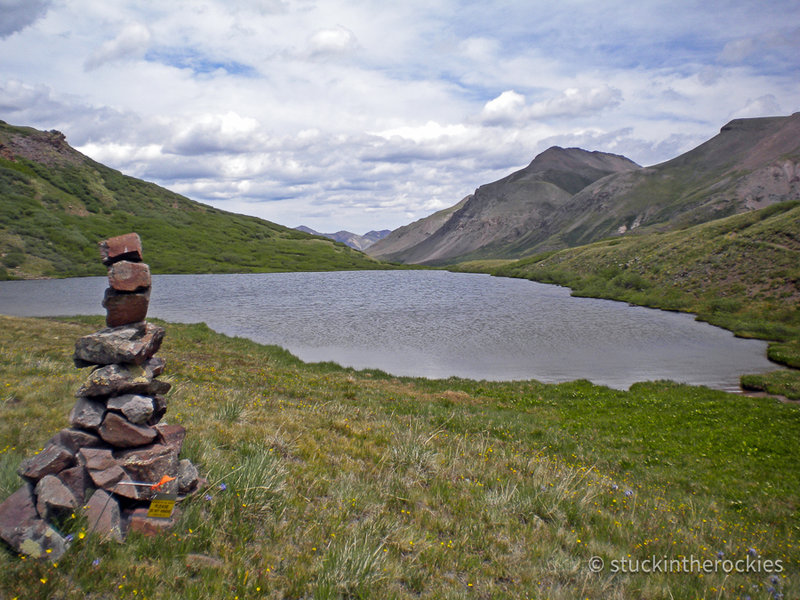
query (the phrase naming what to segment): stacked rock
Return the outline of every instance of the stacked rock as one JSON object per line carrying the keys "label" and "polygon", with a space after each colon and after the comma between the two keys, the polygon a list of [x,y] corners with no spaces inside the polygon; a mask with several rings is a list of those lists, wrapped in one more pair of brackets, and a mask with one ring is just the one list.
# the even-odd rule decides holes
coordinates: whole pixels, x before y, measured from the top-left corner
{"label": "stacked rock", "polygon": [[168,409],[165,395],[171,385],[156,378],[164,371],[165,361],[156,355],[164,336],[164,328],[145,322],[151,283],[149,267],[142,262],[141,243],[137,234],[133,233],[100,242],[102,260],[109,268],[109,285],[103,303],[107,311],[107,328],[78,339],[75,346],[74,361],[77,367],[95,367],[76,394],[77,400],[69,416],[71,427],[63,429],[46,443],[43,450],[21,464],[18,472],[27,483],[0,505],[0,536],[19,553],[56,560],[66,550],[68,543],[49,523],[55,518],[69,514],[85,504],[89,529],[122,542],[129,527],[146,532],[160,529],[147,522],[142,504],[160,493],[185,496],[198,486],[198,470],[189,460],[178,460],[186,432],[182,426],[159,423]]}

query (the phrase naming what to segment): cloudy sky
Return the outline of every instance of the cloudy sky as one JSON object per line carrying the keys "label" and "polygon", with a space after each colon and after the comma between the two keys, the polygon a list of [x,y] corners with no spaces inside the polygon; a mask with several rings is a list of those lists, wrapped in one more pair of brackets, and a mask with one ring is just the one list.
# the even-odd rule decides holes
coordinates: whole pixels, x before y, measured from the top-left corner
{"label": "cloudy sky", "polygon": [[731,118],[790,114],[800,110],[800,14],[796,0],[715,1],[511,0],[113,0],[0,0],[0,118],[12,124],[64,131],[70,144],[102,163],[220,208],[262,217],[287,226],[307,225],[319,231],[392,229],[454,204],[477,187],[517,170],[551,145],[614,152],[646,166],[674,157],[712,136]]}

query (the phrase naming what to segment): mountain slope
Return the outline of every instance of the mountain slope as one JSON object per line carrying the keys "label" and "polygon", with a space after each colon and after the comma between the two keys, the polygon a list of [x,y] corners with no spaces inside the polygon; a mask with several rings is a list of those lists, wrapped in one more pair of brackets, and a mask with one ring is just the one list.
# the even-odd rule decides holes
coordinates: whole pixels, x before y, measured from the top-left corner
{"label": "mountain slope", "polygon": [[[722,127],[719,134],[691,151],[658,165],[640,169],[622,157],[616,163],[601,153],[588,153],[582,150],[553,148],[541,154],[525,169],[479,189],[459,205],[439,227],[412,244],[394,248],[390,259],[411,263],[451,264],[463,260],[490,258],[517,258],[543,251],[583,245],[607,237],[641,232],[673,230],[764,207],[777,202],[800,199],[800,112],[790,116],[735,120]],[[373,256],[387,256],[378,245],[370,251]],[[395,231],[383,243],[395,240]]]}
{"label": "mountain slope", "polygon": [[352,248],[362,251],[369,247],[389,234],[391,230],[370,231],[363,235],[359,235],[351,232],[342,230],[335,233],[321,233],[302,225],[295,228],[296,230],[313,235],[328,238],[343,243]]}
{"label": "mountain slope", "polygon": [[105,271],[98,259],[96,244],[101,239],[135,230],[142,236],[147,262],[155,273],[252,272],[383,268],[380,263],[344,245],[321,239],[260,219],[226,212],[193,201],[153,184],[129,177],[92,160],[70,147],[61,132],[46,132],[0,123],[0,278],[21,277],[102,275]]}
{"label": "mountain slope", "polygon": [[612,235],[625,233],[633,229],[655,226],[660,230],[680,228],[763,207],[781,201],[800,199],[800,112],[791,116],[734,120],[722,127],[719,134],[696,148],[669,161],[631,173],[611,177],[597,182],[581,191],[562,207],[562,213],[572,216],[572,222],[551,243],[553,247],[579,245]]}
{"label": "mountain slope", "polygon": [[610,174],[639,169],[638,165],[624,157],[598,152],[589,152],[576,148],[565,149],[553,147],[540,154],[525,168],[495,182],[482,186],[456,206],[436,214],[433,219],[424,219],[389,235],[384,241],[370,249],[370,255],[416,263],[431,263],[442,262],[486,248],[497,248],[516,242],[533,230],[549,231],[557,225],[551,219],[557,208],[566,202],[577,192],[593,182]]}
{"label": "mountain slope", "polygon": [[383,260],[398,260],[404,262],[411,262],[404,259],[404,253],[409,249],[424,241],[444,225],[453,213],[461,209],[469,198],[468,196],[452,207],[447,208],[395,230],[369,248],[370,255]]}

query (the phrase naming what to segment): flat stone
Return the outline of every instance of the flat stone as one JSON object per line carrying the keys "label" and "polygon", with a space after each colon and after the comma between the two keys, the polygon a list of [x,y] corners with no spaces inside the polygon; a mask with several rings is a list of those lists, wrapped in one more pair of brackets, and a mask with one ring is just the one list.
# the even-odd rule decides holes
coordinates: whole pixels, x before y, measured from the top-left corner
{"label": "flat stone", "polygon": [[154,427],[158,433],[158,443],[171,447],[178,456],[182,449],[183,442],[186,435],[186,431],[184,427],[180,425],[159,424]]}
{"label": "flat stone", "polygon": [[131,512],[130,519],[129,532],[136,532],[149,537],[157,536],[173,528],[177,523],[181,512],[176,508],[170,518],[155,518],[147,517],[148,508],[138,508]]}
{"label": "flat stone", "polygon": [[107,408],[111,410],[120,410],[130,423],[139,424],[146,424],[154,412],[154,406],[151,398],[144,396],[129,394],[115,397],[109,399],[106,404]]}
{"label": "flat stone", "polygon": [[89,376],[87,380],[79,389],[76,395],[80,397],[117,396],[131,393],[152,396],[166,393],[171,388],[171,384],[154,379],[164,370],[164,360],[158,357],[151,357],[143,365],[125,364],[111,364],[94,370]]}
{"label": "flat stone", "polygon": [[79,398],[69,414],[69,420],[73,427],[94,431],[99,427],[103,420],[106,410],[104,403],[82,396]]}
{"label": "flat stone", "polygon": [[105,365],[117,363],[127,363],[142,364],[154,355],[160,347],[165,334],[164,328],[150,323],[136,323],[117,327],[106,328],[94,333],[81,337],[76,341],[73,361],[79,368],[91,365]]}
{"label": "flat stone", "polygon": [[104,490],[96,490],[91,497],[88,503],[86,510],[88,529],[90,533],[95,533],[99,535],[104,539],[111,539],[121,543],[124,539],[123,535],[120,508],[116,499]]}
{"label": "flat stone", "polygon": [[65,448],[57,444],[49,444],[38,454],[22,462],[18,469],[19,475],[31,481],[37,481],[47,475],[57,474],[61,471],[74,465],[75,461],[75,456]]}
{"label": "flat stone", "polygon": [[37,510],[40,517],[46,520],[51,520],[57,517],[62,516],[71,512],[78,506],[78,502],[71,490],[56,476],[52,475],[45,475],[36,485],[35,492],[37,500]]}
{"label": "flat stone", "polygon": [[140,291],[151,287],[151,276],[149,266],[142,262],[132,262],[123,260],[112,264],[109,268],[108,274],[109,286],[116,291],[129,292]]}
{"label": "flat stone", "polygon": [[199,478],[199,473],[195,465],[189,459],[181,459],[178,464],[177,477],[178,493],[184,495],[193,491],[197,487]]}
{"label": "flat stone", "polygon": [[118,463],[113,455],[112,450],[108,448],[84,448],[79,451],[77,456],[80,464],[90,471],[95,471],[104,470],[114,466]]}
{"label": "flat stone", "polygon": [[138,234],[134,233],[130,233],[119,236],[116,236],[99,242],[99,248],[102,261],[104,265],[110,265],[121,260],[140,262],[142,261],[142,249],[141,240]]}
{"label": "flat stone", "polygon": [[61,471],[57,476],[72,493],[79,504],[84,503],[86,496],[86,491],[92,487],[92,481],[86,468],[82,466],[77,466]]}
{"label": "flat stone", "polygon": [[64,447],[75,455],[81,448],[88,447],[96,447],[102,443],[101,439],[96,435],[87,431],[76,429],[64,428],[51,439],[51,443],[55,443]]}
{"label": "flat stone", "polygon": [[100,436],[108,443],[117,448],[126,448],[146,445],[154,441],[157,436],[157,431],[151,427],[133,424],[123,417],[114,413],[108,412],[99,430]]}
{"label": "flat stone", "polygon": [[89,474],[93,482],[95,487],[109,491],[114,491],[118,483],[126,478],[127,474],[125,472],[120,466],[115,464],[116,465],[103,470],[89,471]]}
{"label": "flat stone", "polygon": [[119,292],[107,287],[102,304],[107,311],[106,320],[107,327],[115,327],[144,321],[146,317],[149,304],[150,290],[130,293]]}

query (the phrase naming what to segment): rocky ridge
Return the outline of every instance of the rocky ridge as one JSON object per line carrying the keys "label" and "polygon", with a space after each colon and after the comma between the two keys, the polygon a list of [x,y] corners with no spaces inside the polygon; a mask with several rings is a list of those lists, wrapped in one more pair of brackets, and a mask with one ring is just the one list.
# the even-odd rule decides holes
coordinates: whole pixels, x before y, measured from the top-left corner
{"label": "rocky ridge", "polygon": [[156,356],[165,334],[163,328],[145,321],[150,296],[151,280],[148,266],[142,262],[141,243],[138,234],[132,233],[100,242],[101,258],[108,268],[109,288],[105,291],[106,328],[76,340],[73,360],[77,368],[94,367],[76,393],[76,402],[69,414],[69,426],[52,437],[40,452],[22,462],[17,471],[25,483],[0,505],[0,537],[19,554],[56,561],[67,550],[70,541],[54,528],[53,521],[79,510],[85,511],[90,532],[122,542],[130,529],[149,533],[170,526],[175,519],[148,519],[146,505],[159,494],[178,498],[194,491],[200,483],[197,468],[188,460],[179,458],[186,431],[182,426],[160,423],[167,410],[166,395],[172,384],[157,378],[164,372],[165,360]]}

